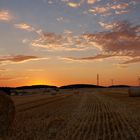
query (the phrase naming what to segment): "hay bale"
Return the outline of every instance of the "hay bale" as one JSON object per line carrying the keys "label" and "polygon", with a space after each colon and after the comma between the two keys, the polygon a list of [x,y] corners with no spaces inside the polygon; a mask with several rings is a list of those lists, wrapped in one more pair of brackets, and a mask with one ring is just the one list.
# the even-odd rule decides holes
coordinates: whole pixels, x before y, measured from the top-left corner
{"label": "hay bale", "polygon": [[140,97],[140,87],[130,87],[128,92],[130,97]]}
{"label": "hay bale", "polygon": [[76,91],[73,93],[78,95],[80,92],[78,91]]}
{"label": "hay bale", "polygon": [[52,94],[50,95],[56,95],[58,93],[54,91],[50,93]]}
{"label": "hay bale", "polygon": [[8,130],[11,126],[14,119],[15,113],[15,107],[13,102],[9,96],[7,95],[2,91],[0,91],[0,137],[2,137],[7,134]]}

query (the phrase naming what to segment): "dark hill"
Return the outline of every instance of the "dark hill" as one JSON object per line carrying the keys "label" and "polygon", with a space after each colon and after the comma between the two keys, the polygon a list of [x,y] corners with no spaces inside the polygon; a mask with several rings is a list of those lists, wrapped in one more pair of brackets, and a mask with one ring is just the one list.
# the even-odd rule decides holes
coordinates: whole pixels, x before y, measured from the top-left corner
{"label": "dark hill", "polygon": [[131,86],[128,85],[113,85],[111,86],[107,87],[109,88],[127,88]]}
{"label": "dark hill", "polygon": [[56,86],[46,85],[32,85],[30,86],[24,86],[14,88],[16,89],[34,89],[47,88],[52,88],[56,89],[57,87]]}
{"label": "dark hill", "polygon": [[72,89],[75,88],[73,89],[78,88],[104,88],[101,86],[94,85],[88,84],[71,84],[73,85],[69,85],[61,86],[60,89]]}

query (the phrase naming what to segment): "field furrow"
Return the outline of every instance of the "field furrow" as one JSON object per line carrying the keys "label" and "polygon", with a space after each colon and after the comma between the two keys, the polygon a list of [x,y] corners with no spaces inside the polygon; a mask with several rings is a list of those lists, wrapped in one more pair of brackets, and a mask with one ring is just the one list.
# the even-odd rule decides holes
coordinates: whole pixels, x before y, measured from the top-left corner
{"label": "field furrow", "polygon": [[[24,103],[16,106],[17,112],[15,122],[13,127],[9,133],[6,140],[10,139],[11,140],[25,140],[29,139],[36,140],[94,140],[136,140],[140,140],[140,126],[139,128],[140,120],[140,116],[136,115],[137,116],[132,116],[128,115],[132,110],[128,108],[129,104],[125,104],[118,100],[118,98],[112,98],[113,96],[107,96],[103,94],[102,95],[97,92],[91,91],[90,92],[84,91],[79,91],[79,94],[64,94],[56,96],[49,98],[40,99]],[[116,92],[115,96],[116,97]]]}

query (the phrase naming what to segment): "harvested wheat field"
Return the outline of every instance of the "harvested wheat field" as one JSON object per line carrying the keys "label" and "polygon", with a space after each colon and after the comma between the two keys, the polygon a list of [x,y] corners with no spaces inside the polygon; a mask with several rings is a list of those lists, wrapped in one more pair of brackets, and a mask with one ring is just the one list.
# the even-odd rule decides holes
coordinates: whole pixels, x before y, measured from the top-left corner
{"label": "harvested wheat field", "polygon": [[[52,96],[37,94],[39,95],[35,95],[16,97],[12,97],[12,98],[16,105],[16,115],[14,124],[5,140],[140,140],[140,97],[129,97],[127,91],[128,90],[111,90],[103,89],[99,90],[91,89],[80,89],[78,90],[68,90],[61,91],[61,94],[53,95]],[[28,99],[26,102],[26,98]]]}

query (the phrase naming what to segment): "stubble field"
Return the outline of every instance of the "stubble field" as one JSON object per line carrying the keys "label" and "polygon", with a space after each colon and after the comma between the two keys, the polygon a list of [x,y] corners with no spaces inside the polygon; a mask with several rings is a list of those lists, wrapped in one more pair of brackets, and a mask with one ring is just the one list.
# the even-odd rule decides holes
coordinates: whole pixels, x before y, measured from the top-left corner
{"label": "stubble field", "polygon": [[11,97],[15,103],[16,107],[16,115],[14,123],[8,134],[5,139],[8,140],[140,140],[140,97],[129,97],[126,89],[80,89],[78,90],[62,90],[61,94],[53,95],[41,94],[25,96],[17,96]]}

